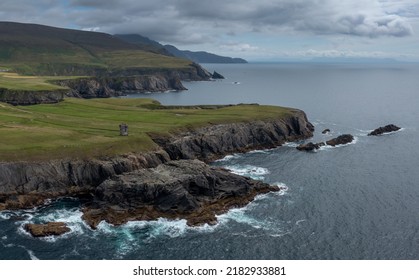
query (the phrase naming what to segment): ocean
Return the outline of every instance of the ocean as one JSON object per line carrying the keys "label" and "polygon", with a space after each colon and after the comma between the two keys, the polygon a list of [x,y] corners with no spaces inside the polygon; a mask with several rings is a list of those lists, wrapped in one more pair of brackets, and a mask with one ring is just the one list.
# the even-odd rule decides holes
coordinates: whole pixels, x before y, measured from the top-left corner
{"label": "ocean", "polygon": [[[296,150],[297,143],[288,143],[279,148],[231,155],[212,164],[225,167],[233,172],[284,187],[284,191],[259,196],[246,207],[232,210],[218,217],[219,223],[215,226],[188,227],[185,221],[160,219],[152,222],[131,222],[122,226],[112,226],[102,221],[97,230],[91,230],[81,219],[80,202],[74,199],[65,198],[31,210],[0,212],[0,259],[277,259],[419,259],[419,152],[416,146],[419,142],[419,64],[358,64],[294,63],[214,65],[203,65],[210,71],[215,70],[225,76],[225,80],[184,83],[189,91],[131,95],[125,98],[152,97],[167,105],[255,103],[292,107],[304,110],[316,129],[313,139],[306,140],[316,142],[349,133],[356,137],[353,143],[332,148],[323,147],[316,152],[309,153]],[[71,232],[62,236],[37,239],[30,236],[22,228],[26,222],[64,221],[70,226]],[[401,126],[403,130],[377,137],[366,136],[372,129],[391,123]],[[327,127],[332,131],[325,136],[320,132]]]}

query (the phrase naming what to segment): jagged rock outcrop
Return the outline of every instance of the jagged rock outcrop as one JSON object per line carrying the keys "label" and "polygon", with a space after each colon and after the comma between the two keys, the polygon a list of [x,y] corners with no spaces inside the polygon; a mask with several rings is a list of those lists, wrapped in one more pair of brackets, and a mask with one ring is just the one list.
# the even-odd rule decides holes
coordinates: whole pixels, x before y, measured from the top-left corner
{"label": "jagged rock outcrop", "polygon": [[62,235],[70,231],[70,230],[64,222],[50,222],[46,224],[25,224],[24,229],[28,232],[33,236],[35,237],[39,237],[56,236]]}
{"label": "jagged rock outcrop", "polygon": [[367,135],[370,136],[376,136],[381,135],[385,133],[388,133],[397,131],[401,129],[401,128],[393,124],[390,124],[383,127],[380,127],[376,129]]}
{"label": "jagged rock outcrop", "polygon": [[0,88],[0,102],[8,103],[14,105],[27,105],[44,104],[48,104],[57,103],[63,100],[67,90],[42,91],[34,91],[12,90]]}
{"label": "jagged rock outcrop", "polygon": [[273,191],[279,191],[278,187],[233,174],[224,169],[209,166],[199,160],[180,160],[162,164],[152,169],[143,169],[133,172],[120,175],[107,180],[95,189],[93,203],[84,209],[83,218],[93,229],[103,220],[116,225],[122,224],[132,220],[153,220],[159,217],[176,218],[186,218],[189,225],[197,225],[205,223],[211,224],[216,223],[216,215],[223,213],[232,207],[238,207],[246,205],[258,194]]}
{"label": "jagged rock outcrop", "polygon": [[214,71],[212,75],[212,78],[215,79],[225,79],[225,77],[219,73],[215,71]]}
{"label": "jagged rock outcrop", "polygon": [[161,146],[169,155],[172,160],[183,159],[199,159],[208,162],[219,158],[227,154],[238,152],[245,152],[250,150],[276,147],[286,142],[304,139],[312,137],[314,129],[313,125],[308,121],[304,112],[299,110],[294,110],[290,115],[273,120],[263,121],[256,121],[249,123],[238,123],[214,125],[185,132],[175,136],[162,138],[157,136],[152,136],[153,140]]}
{"label": "jagged rock outcrop", "polygon": [[347,144],[352,142],[354,139],[354,137],[352,135],[348,134],[344,134],[330,140],[326,141],[326,144],[330,146],[334,146]]}
{"label": "jagged rock outcrop", "polygon": [[47,198],[55,198],[65,196],[82,196],[91,192],[94,188],[105,180],[111,177],[125,172],[129,172],[143,168],[155,167],[170,160],[169,156],[162,150],[148,153],[138,154],[133,154],[111,158],[82,160],[53,160],[45,162],[12,162],[0,163],[0,210],[5,209],[15,209],[30,208],[42,204]]}

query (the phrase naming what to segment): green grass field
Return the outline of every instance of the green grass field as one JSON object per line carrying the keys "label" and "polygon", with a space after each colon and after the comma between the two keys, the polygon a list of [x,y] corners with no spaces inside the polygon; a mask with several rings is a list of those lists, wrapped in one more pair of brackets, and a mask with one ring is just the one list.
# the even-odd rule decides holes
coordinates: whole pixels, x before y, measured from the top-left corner
{"label": "green grass field", "polygon": [[50,91],[59,90],[65,88],[53,84],[49,81],[58,80],[81,78],[76,76],[25,76],[19,75],[15,73],[5,72],[0,72],[0,88],[3,88],[11,90],[29,91],[33,92],[34,91]]}
{"label": "green grass field", "polygon": [[[61,103],[48,105],[22,106],[13,106],[0,102],[0,161],[33,160],[42,160],[64,158],[83,158],[107,156],[132,152],[148,151],[156,148],[156,144],[149,138],[148,133],[165,134],[190,127],[197,127],[212,124],[235,122],[244,122],[259,119],[269,119],[281,117],[289,113],[289,109],[285,108],[272,106],[240,105],[215,109],[183,108],[173,108],[161,106],[158,102],[151,99],[96,99],[92,100],[76,99],[67,99]],[[119,124],[123,122],[129,124],[129,137],[119,136]]]}

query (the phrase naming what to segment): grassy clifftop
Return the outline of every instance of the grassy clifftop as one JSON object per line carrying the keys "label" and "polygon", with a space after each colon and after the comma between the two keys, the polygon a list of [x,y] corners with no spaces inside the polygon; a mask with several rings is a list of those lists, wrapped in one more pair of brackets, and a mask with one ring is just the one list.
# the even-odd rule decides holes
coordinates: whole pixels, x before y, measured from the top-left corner
{"label": "grassy clifftop", "polygon": [[[130,152],[138,152],[151,150],[157,146],[150,138],[149,134],[162,134],[191,127],[197,127],[212,124],[238,122],[276,118],[290,114],[290,109],[271,106],[243,105],[214,108],[208,107],[164,107],[156,101],[149,99],[97,99],[93,100],[75,99],[68,99],[57,104],[26,106],[13,106],[0,102],[0,159],[4,161],[25,160],[41,160],[58,158],[89,157],[120,154]],[[119,124],[123,122],[129,124],[129,137],[119,137]]]}

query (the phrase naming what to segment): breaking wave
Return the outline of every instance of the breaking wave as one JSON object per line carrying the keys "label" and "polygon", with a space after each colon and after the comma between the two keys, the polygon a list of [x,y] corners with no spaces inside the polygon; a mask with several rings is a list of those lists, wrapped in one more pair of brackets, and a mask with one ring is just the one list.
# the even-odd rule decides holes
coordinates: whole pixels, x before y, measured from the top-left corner
{"label": "breaking wave", "polygon": [[256,180],[263,180],[265,176],[266,175],[270,173],[268,169],[266,168],[249,165],[226,165],[224,167],[234,174],[249,177]]}

